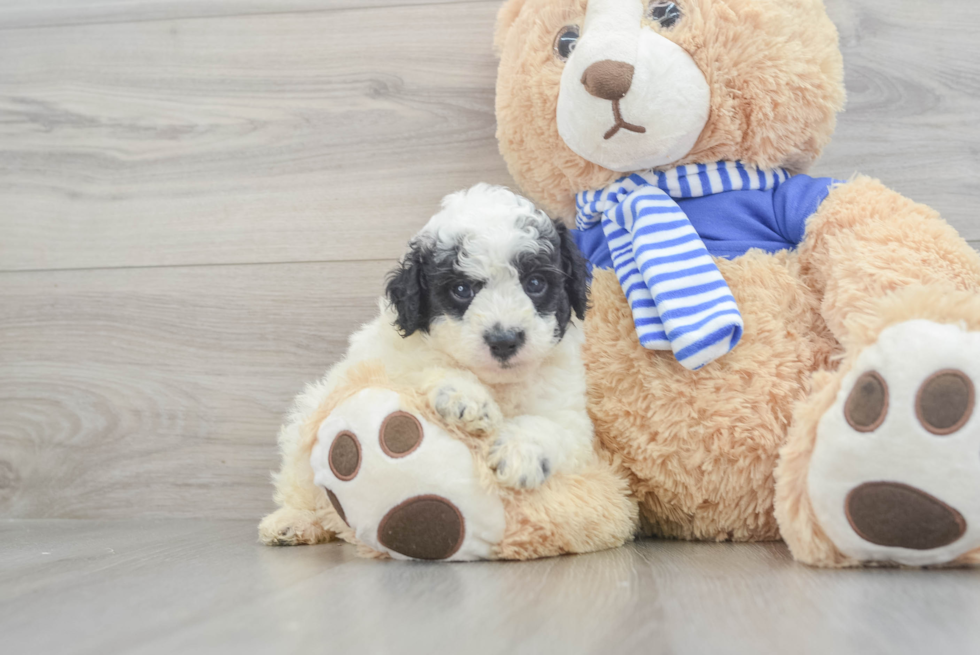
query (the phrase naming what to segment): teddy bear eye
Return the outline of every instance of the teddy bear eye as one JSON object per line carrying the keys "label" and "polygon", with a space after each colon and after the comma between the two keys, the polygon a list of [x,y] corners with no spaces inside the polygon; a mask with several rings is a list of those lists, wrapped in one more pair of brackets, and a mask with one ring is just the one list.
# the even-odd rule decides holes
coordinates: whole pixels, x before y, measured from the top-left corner
{"label": "teddy bear eye", "polygon": [[680,10],[676,3],[660,0],[652,0],[648,8],[647,14],[647,18],[654,22],[658,23],[662,28],[669,29],[680,19],[682,15]]}
{"label": "teddy bear eye", "polygon": [[556,55],[561,61],[566,61],[574,50],[579,38],[579,28],[576,26],[565,26],[559,32],[555,40],[554,49]]}

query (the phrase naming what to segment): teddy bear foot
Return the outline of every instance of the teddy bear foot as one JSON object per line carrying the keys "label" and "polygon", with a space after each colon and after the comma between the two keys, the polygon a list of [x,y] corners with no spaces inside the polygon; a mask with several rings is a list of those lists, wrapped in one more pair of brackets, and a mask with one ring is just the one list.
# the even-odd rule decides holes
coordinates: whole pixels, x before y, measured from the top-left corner
{"label": "teddy bear foot", "polygon": [[491,558],[505,531],[503,503],[482,484],[471,452],[466,445],[416,412],[406,411],[400,395],[392,390],[367,388],[342,403],[321,423],[311,457],[315,483],[323,488],[336,513],[351,530],[339,530],[340,535],[396,559],[471,560]]}
{"label": "teddy bear foot", "polygon": [[807,483],[817,521],[842,554],[860,562],[885,562],[913,566],[949,564],[980,548],[980,412],[975,411],[976,385],[980,380],[980,334],[952,325],[923,320],[913,320],[888,327],[858,357],[855,365],[845,376],[835,402],[820,420]]}

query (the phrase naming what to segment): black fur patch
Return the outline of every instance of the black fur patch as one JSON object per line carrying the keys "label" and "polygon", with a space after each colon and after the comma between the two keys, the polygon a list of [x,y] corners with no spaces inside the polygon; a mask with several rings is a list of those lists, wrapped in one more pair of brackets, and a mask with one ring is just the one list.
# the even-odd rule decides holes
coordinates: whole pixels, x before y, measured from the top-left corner
{"label": "black fur patch", "polygon": [[[554,232],[545,236],[552,247],[532,254],[519,255],[514,263],[526,292],[541,316],[554,315],[557,323],[556,335],[559,339],[563,337],[573,312],[578,319],[584,319],[588,302],[588,272],[586,262],[576,246],[568,229],[562,223],[554,221]],[[546,292],[536,295],[528,292],[527,282],[537,274],[549,282]]]}
{"label": "black fur patch", "polygon": [[417,331],[428,332],[433,319],[441,315],[447,315],[461,320],[472,300],[462,301],[452,295],[452,289],[461,282],[468,282],[476,295],[482,285],[481,281],[468,279],[455,269],[460,250],[459,246],[450,251],[436,253],[431,243],[418,238],[410,244],[410,250],[399,266],[388,275],[386,294],[389,301],[397,313],[395,323],[402,335],[407,337]]}
{"label": "black fur patch", "polygon": [[571,308],[579,320],[584,320],[588,307],[589,283],[589,274],[587,261],[578,248],[570,232],[564,224],[556,221],[556,228],[560,245],[562,267],[565,277],[565,288]]}

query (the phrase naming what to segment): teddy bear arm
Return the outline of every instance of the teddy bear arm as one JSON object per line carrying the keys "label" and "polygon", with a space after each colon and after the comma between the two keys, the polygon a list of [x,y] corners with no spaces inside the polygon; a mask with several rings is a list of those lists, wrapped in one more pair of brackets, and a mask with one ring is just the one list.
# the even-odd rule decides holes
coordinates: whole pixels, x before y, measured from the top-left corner
{"label": "teddy bear arm", "polygon": [[946,290],[974,291],[980,288],[980,256],[931,208],[915,203],[871,178],[860,177],[834,188],[815,214],[809,220],[805,239],[799,250],[801,272],[806,283],[821,296],[821,315],[837,339],[846,344],[850,325],[861,323],[863,318],[875,320],[882,296],[910,286],[931,286],[940,295]]}

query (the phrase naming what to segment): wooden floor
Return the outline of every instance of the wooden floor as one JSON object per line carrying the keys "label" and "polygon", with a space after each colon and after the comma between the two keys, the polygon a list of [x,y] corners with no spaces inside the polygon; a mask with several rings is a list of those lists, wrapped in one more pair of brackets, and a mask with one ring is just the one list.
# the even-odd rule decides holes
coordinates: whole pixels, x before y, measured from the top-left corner
{"label": "wooden floor", "polygon": [[518,564],[496,563],[440,564],[362,560],[341,544],[273,549],[254,543],[254,525],[248,521],[183,520],[129,521],[24,521],[0,524],[0,615],[5,653],[137,653],[142,655],[206,653],[380,653],[515,654],[586,653],[799,655],[980,653],[980,571],[816,571],[793,563],[782,544],[706,544],[647,541],[607,552]]}
{"label": "wooden floor", "polygon": [[[646,652],[941,652],[944,645],[978,653],[978,577],[969,573],[817,572],[791,563],[779,545],[733,547],[652,543],[605,554],[528,564],[436,567],[358,562],[342,547],[263,551],[254,542],[254,523],[272,507],[268,472],[276,466],[274,436],[290,397],[337,358],[351,329],[372,315],[383,275],[446,192],[480,181],[511,183],[494,143],[492,23],[501,0],[0,0],[0,518],[15,520],[0,527],[0,632],[4,650],[39,653],[236,651],[385,652],[469,643],[465,652],[604,651],[607,643]],[[860,170],[937,209],[973,243],[980,246],[980,4],[963,0],[827,0],[845,51],[849,102],[834,143],[812,172],[844,177]]]}

